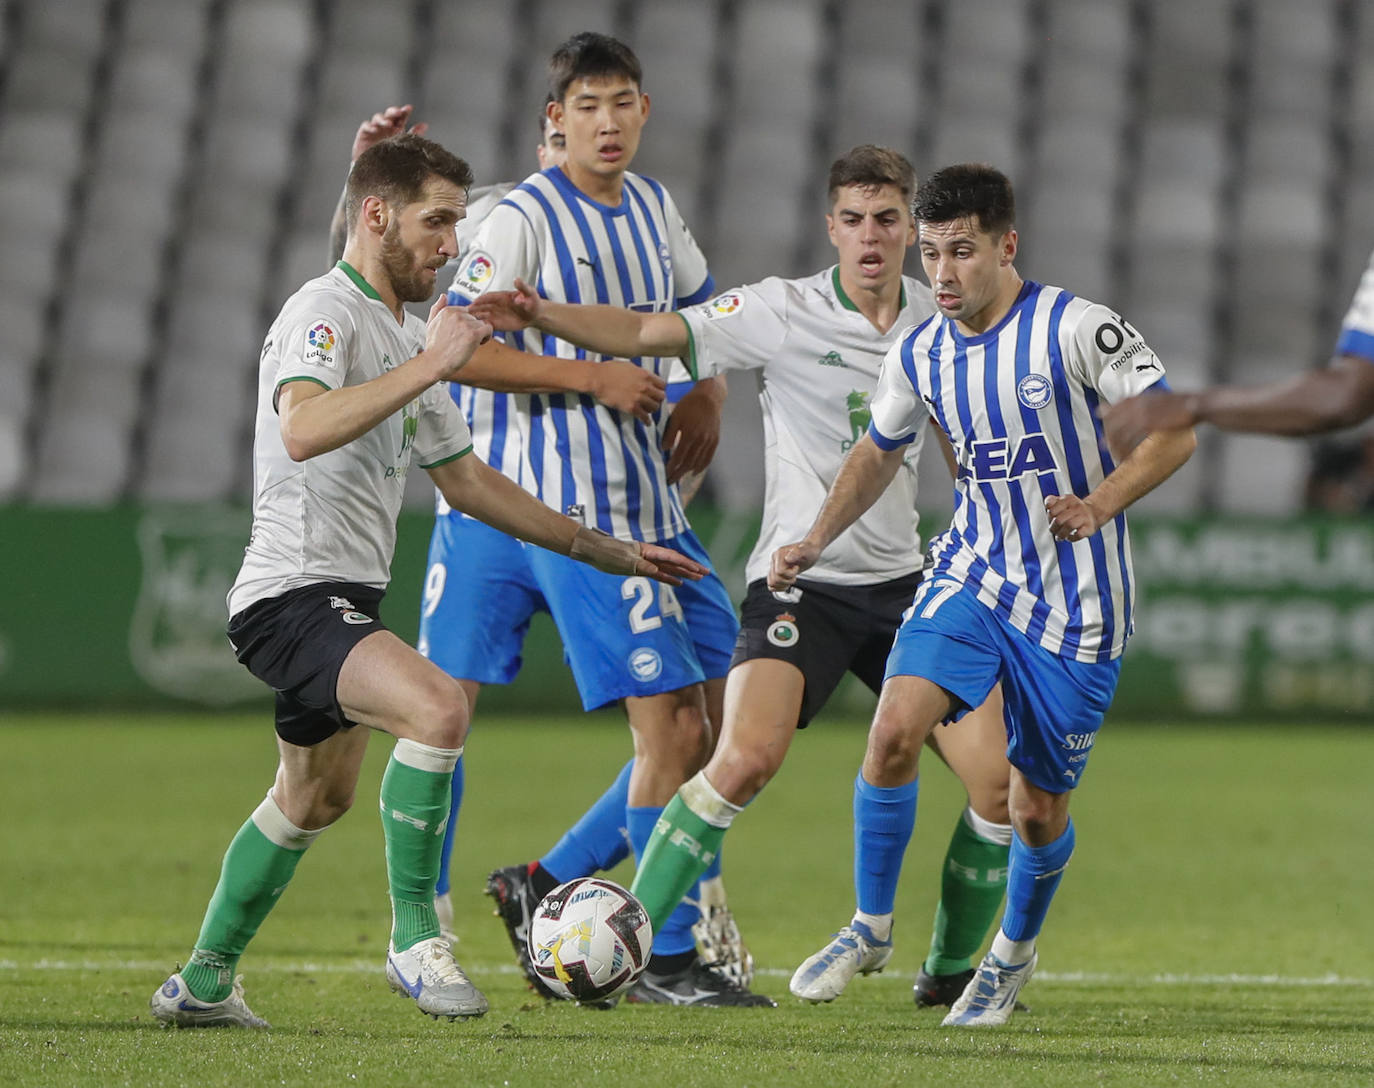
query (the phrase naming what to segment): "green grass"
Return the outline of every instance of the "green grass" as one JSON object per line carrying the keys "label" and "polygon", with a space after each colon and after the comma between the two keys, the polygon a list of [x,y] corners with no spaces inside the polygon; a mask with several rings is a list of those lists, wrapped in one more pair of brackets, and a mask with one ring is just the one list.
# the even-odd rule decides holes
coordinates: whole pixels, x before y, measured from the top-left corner
{"label": "green grass", "polygon": [[0,730],[0,809],[6,816],[0,855],[0,1084],[46,1085],[911,1085],[1374,1084],[1374,858],[1368,729],[1298,725],[1284,729],[1167,724],[1107,727],[1074,804],[1079,847],[1041,940],[1041,970],[1024,995],[1033,1010],[997,1032],[953,1032],[911,1004],[910,981],[925,951],[940,857],[963,798],[949,773],[931,763],[923,780],[920,819],[898,898],[898,950],[890,967],[827,1006],[803,1006],[786,996],[787,977],[851,912],[850,786],[864,744],[861,722],[822,721],[800,737],[780,777],[738,821],[726,845],[726,874],[733,907],[762,970],[756,987],[780,1000],[778,1010],[675,1010],[623,1006],[607,1013],[542,1003],[525,991],[481,887],[487,870],[540,853],[608,780],[628,751],[627,733],[615,715],[479,722],[468,748],[468,789],[454,870],[461,960],[491,1000],[492,1012],[476,1023],[434,1023],[388,992],[381,970],[389,917],[375,794],[389,745],[374,737],[355,810],[318,842],[242,963],[252,1007],[275,1024],[271,1033],[159,1031],[147,1013],[147,997],[193,940],[225,843],[268,786],[275,759],[269,724],[262,719],[9,716]]}

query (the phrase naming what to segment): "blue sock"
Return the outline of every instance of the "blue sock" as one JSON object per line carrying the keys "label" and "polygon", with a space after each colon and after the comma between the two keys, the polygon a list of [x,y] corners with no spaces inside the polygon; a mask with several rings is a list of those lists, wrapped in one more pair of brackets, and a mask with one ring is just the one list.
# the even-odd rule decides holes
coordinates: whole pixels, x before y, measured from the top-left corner
{"label": "blue sock", "polygon": [[858,911],[878,915],[893,913],[897,886],[905,850],[915,824],[919,778],[908,785],[889,788],[873,786],[866,782],[860,772],[855,781],[853,806],[855,851],[854,876]]}
{"label": "blue sock", "polygon": [[[699,911],[694,902],[700,895],[698,881],[654,935],[652,950],[654,955],[676,955],[695,950],[695,940],[690,929],[699,917]],[[663,811],[663,807],[631,807],[626,810],[629,833],[637,858],[642,856],[659,817]]]}
{"label": "blue sock", "polygon": [[436,886],[436,895],[444,895],[450,891],[450,861],[464,788],[464,760],[460,757],[454,769],[451,788],[451,804],[441,853],[438,880]]}
{"label": "blue sock", "polygon": [[611,786],[539,861],[546,871],[560,883],[597,872],[612,869],[630,854],[630,844],[626,824],[629,780],[634,763],[633,759],[624,766]]}
{"label": "blue sock", "polygon": [[1006,937],[1014,941],[1029,940],[1039,934],[1049,907],[1062,877],[1063,871],[1073,853],[1075,838],[1074,826],[1071,819],[1062,835],[1053,842],[1041,847],[1027,846],[1019,835],[1014,834],[1010,849],[1006,908],[1001,928]]}

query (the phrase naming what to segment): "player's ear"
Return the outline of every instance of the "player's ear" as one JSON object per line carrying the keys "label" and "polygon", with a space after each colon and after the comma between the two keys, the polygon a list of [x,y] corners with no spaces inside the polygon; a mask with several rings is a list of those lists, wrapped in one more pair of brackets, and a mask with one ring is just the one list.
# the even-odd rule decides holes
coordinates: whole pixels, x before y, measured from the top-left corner
{"label": "player's ear", "polygon": [[359,214],[364,227],[375,233],[384,233],[388,224],[390,212],[389,205],[382,197],[375,195],[369,195],[364,200]]}
{"label": "player's ear", "polygon": [[641,108],[641,120],[647,120],[650,112],[650,97],[647,92],[641,92],[640,96]]}
{"label": "player's ear", "polygon": [[1010,265],[1014,260],[1017,252],[1019,237],[1016,229],[1009,229],[1003,236],[1000,243],[1002,252],[1000,261],[1001,265]]}
{"label": "player's ear", "polygon": [[551,127],[560,132],[565,131],[563,124],[565,112],[562,100],[553,99],[546,103],[545,112]]}

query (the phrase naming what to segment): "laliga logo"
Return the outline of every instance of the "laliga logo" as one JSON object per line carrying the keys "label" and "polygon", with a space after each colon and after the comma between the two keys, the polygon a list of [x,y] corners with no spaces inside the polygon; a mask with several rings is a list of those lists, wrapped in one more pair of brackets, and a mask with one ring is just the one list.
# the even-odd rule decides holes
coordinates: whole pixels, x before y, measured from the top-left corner
{"label": "laliga logo", "polygon": [[332,351],[335,345],[335,335],[331,327],[324,322],[319,322],[312,327],[307,334],[307,340],[311,346],[326,354]]}
{"label": "laliga logo", "polygon": [[735,292],[730,292],[714,298],[709,305],[708,316],[713,317],[722,317],[731,315],[741,308],[743,301],[742,296]]}
{"label": "laliga logo", "polygon": [[464,277],[474,284],[481,284],[491,278],[493,267],[492,262],[485,255],[477,254],[470,260]]}

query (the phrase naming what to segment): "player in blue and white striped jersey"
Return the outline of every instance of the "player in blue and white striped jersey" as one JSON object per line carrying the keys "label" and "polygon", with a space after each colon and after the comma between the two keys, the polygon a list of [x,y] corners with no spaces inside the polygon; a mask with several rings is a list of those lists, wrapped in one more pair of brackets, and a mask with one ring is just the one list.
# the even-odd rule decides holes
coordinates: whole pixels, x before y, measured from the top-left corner
{"label": "player in blue and white striped jersey", "polygon": [[[622,42],[585,32],[562,45],[550,62],[550,119],[566,135],[566,162],[533,175],[517,187],[486,217],[450,288],[451,299],[470,302],[485,291],[510,287],[518,277],[557,301],[599,301],[649,312],[665,311],[707,299],[714,287],[706,262],[664,186],[628,171],[649,109],[638,60]],[[684,594],[659,593],[643,580],[583,578],[573,564],[547,563],[531,550],[528,555],[536,583],[559,629],[585,708],[623,701],[635,740],[636,759],[629,773],[627,821],[631,841],[642,849],[662,809],[679,785],[699,768],[710,745],[709,706],[719,708],[738,625],[724,585],[713,575]],[[589,397],[569,394],[559,375],[568,367],[586,367],[595,357],[555,338],[512,333],[505,344],[486,345],[463,370],[461,382],[514,392],[523,441],[521,480],[548,505],[595,528],[612,528],[640,541],[671,542],[705,561],[705,552],[689,528],[676,483],[684,442],[670,457],[685,418],[719,397],[717,380],[700,383],[668,414],[655,405],[638,414],[610,409]],[[672,978],[679,1004],[769,1004],[707,969],[696,956],[691,929],[698,912],[686,905],[655,933],[655,958],[646,977]],[[515,943],[529,896],[507,894],[518,875],[514,868],[493,873],[489,885]],[[671,358],[643,357],[633,360],[662,390],[677,363]],[[529,874],[536,894],[549,875],[537,868]]]}
{"label": "player in blue and white striped jersey", "polygon": [[[864,762],[855,784],[857,927],[888,933],[900,862],[914,825],[920,744],[937,724],[979,705],[1000,680],[1012,768],[1010,805],[1013,829],[1006,911],[990,951],[943,1023],[968,1026],[1004,1024],[1036,962],[1035,942],[1075,840],[1067,809],[1116,686],[1122,648],[1130,631],[1132,579],[1123,510],[1183,465],[1196,443],[1190,429],[1152,433],[1118,465],[1101,448],[1097,407],[1164,382],[1161,363],[1132,327],[1112,311],[1056,288],[1022,280],[1014,265],[1018,242],[1010,181],[991,167],[965,164],[938,171],[919,188],[915,202],[919,250],[940,313],[915,327],[887,355],[873,402],[870,434],[853,448],[805,539],[775,551],[768,584],[785,589],[883,492],[928,416],[944,430],[959,460],[952,524],[932,545],[933,562],[892,648]],[[827,948],[801,965],[797,976],[823,968]]]}
{"label": "player in blue and white striped jersey", "polygon": [[1330,364],[1292,379],[1252,387],[1220,386],[1201,391],[1128,399],[1103,410],[1104,429],[1114,449],[1130,449],[1153,429],[1210,423],[1223,430],[1287,436],[1306,436],[1354,426],[1374,415],[1374,309],[1374,254],[1370,259],[1342,325]]}

